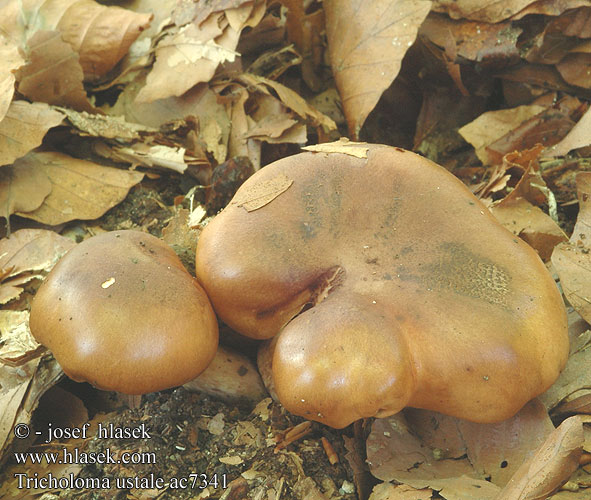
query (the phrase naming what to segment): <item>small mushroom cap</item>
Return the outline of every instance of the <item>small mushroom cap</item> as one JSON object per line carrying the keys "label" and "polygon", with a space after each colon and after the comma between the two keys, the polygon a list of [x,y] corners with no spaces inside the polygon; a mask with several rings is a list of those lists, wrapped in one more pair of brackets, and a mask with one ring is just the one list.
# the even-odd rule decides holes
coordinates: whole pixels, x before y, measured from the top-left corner
{"label": "small mushroom cap", "polygon": [[156,237],[137,231],[116,231],[98,235],[84,241],[68,252],[55,266],[37,292],[31,307],[30,328],[36,339],[51,350],[67,375],[77,381],[86,381],[101,389],[131,394],[142,394],[180,385],[194,378],[206,368],[215,355],[218,341],[217,321],[207,296],[195,279],[187,272],[172,249]]}
{"label": "small mushroom cap", "polygon": [[480,422],[500,421],[514,415],[527,401],[547,389],[557,377],[568,356],[567,315],[557,287],[534,250],[504,228],[458,179],[441,167],[413,153],[388,146],[368,145],[367,159],[336,152],[310,152],[289,157],[261,169],[240,188],[232,202],[204,229],[197,246],[197,274],[221,319],[240,333],[257,338],[271,338],[279,333],[271,366],[278,398],[289,411],[340,428],[359,418],[390,415],[409,405]]}

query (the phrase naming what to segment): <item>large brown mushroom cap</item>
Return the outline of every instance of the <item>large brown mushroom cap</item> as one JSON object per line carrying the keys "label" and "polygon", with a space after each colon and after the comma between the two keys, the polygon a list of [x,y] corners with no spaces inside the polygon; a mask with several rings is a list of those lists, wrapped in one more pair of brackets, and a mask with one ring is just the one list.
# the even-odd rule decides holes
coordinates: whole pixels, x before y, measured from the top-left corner
{"label": "large brown mushroom cap", "polygon": [[87,381],[100,388],[130,394],[142,394],[183,384],[203,371],[214,357],[218,341],[217,322],[207,296],[195,279],[190,276],[172,249],[156,237],[136,231],[115,231],[92,237],[69,251],[58,263],[38,290],[31,307],[30,326],[34,337],[51,350],[67,375],[78,381]]}
{"label": "large brown mushroom cap", "polygon": [[221,319],[239,332],[257,338],[269,338],[279,333],[272,368],[277,395],[288,411],[340,428],[359,418],[390,415],[407,406],[429,409],[479,422],[492,422],[508,418],[555,381],[568,356],[566,313],[556,285],[533,249],[502,227],[462,183],[443,168],[411,152],[384,146],[368,145],[367,159],[340,153],[304,153],[275,162],[251,177],[239,190],[231,204],[204,229],[197,247],[197,274]]}

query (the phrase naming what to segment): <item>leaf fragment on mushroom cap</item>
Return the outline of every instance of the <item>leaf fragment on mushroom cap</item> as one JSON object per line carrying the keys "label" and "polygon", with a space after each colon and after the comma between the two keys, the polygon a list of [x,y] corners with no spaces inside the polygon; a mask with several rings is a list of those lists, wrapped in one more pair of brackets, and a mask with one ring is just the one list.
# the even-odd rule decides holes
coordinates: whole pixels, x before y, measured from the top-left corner
{"label": "leaf fragment on mushroom cap", "polygon": [[329,153],[341,153],[350,155],[359,158],[367,158],[367,152],[369,148],[366,143],[353,142],[344,137],[335,142],[319,144],[318,145],[303,147],[302,149],[307,151]]}
{"label": "leaf fragment on mushroom cap", "polygon": [[288,178],[286,175],[282,174],[265,181],[261,182],[252,186],[240,193],[242,195],[234,197],[236,198],[230,203],[244,208],[249,212],[259,209],[268,204],[288,189],[293,183],[293,179]]}

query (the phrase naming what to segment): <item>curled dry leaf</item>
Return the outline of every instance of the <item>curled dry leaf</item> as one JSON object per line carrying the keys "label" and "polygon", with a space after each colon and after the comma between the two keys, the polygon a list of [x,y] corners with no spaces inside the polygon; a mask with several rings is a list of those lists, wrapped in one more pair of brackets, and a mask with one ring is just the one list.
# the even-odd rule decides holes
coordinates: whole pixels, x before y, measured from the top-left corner
{"label": "curled dry leaf", "polygon": [[53,231],[41,229],[22,229],[15,232],[9,237],[0,240],[0,268],[4,270],[11,269],[9,273],[4,275],[4,279],[16,276],[22,273],[34,271],[49,272],[62,256],[75,245],[73,241]]}
{"label": "curled dry leaf", "polygon": [[29,103],[25,101],[13,101],[10,106],[4,118],[0,123],[0,165],[10,164],[41,144],[43,138],[49,129],[58,125],[63,121],[64,115],[43,103]]}
{"label": "curled dry leaf", "polygon": [[524,149],[503,155],[503,165],[505,169],[513,171],[519,180],[517,182],[514,187],[501,202],[522,198],[534,204],[540,205],[546,203],[551,204],[550,197],[550,193],[541,174],[538,159],[543,149],[542,145],[538,144],[530,149]]}
{"label": "curled dry leaf", "polygon": [[[576,414],[584,414],[591,415],[591,393],[589,393],[575,398],[571,401],[561,404],[555,408],[553,414],[560,416],[564,416]],[[591,450],[587,449],[585,450],[591,453]]]}
{"label": "curled dry leaf", "polygon": [[78,53],[86,81],[93,81],[103,76],[114,67],[127,52],[130,46],[144,28],[149,25],[152,15],[137,13],[115,6],[103,6],[92,0],[62,0],[49,2],[41,0],[9,0],[7,7],[3,11],[4,17],[0,22],[0,30],[13,41],[23,42],[37,30],[59,31],[64,41],[71,45],[74,51]]}
{"label": "curled dry leaf", "polygon": [[211,14],[241,7],[243,4],[248,3],[252,4],[252,0],[214,0],[206,2],[185,1],[177,2],[172,15],[172,20],[177,26],[181,26],[193,22],[197,25],[199,25],[208,18]]}
{"label": "curled dry leaf", "polygon": [[69,122],[73,125],[80,135],[85,135],[93,137],[100,137],[108,139],[118,139],[118,141],[129,141],[140,138],[140,133],[154,133],[157,129],[135,123],[131,123],[119,116],[108,116],[96,114],[90,114],[86,112],[79,112],[65,108],[60,108],[67,118]]}
{"label": "curled dry leaf", "polygon": [[0,282],[0,305],[19,296],[22,291],[20,286],[39,276],[39,272],[48,272],[64,253],[74,246],[73,241],[52,231],[37,229],[22,229],[0,240],[0,268],[2,276]]}
{"label": "curled dry leaf", "polygon": [[183,120],[187,117],[192,116],[197,117],[199,126],[198,130],[199,138],[205,145],[206,150],[211,152],[216,160],[221,163],[226,159],[230,129],[230,120],[223,104],[217,101],[216,94],[205,84],[199,84],[181,96],[162,99],[144,103],[135,103],[135,97],[145,79],[141,74],[138,79],[125,87],[114,107],[110,109],[110,114],[124,116],[128,123],[132,122],[150,127],[159,127],[168,122]]}
{"label": "curled dry leaf", "polygon": [[235,51],[240,33],[234,30],[223,14],[213,14],[200,25],[194,23],[184,26],[176,31],[164,36],[155,49],[156,60],[152,69],[147,78],[146,84],[137,95],[136,99],[137,103],[144,103],[173,96],[179,96],[198,83],[207,82],[212,78],[218,66],[226,61],[233,62],[239,54]]}
{"label": "curled dry leaf", "polygon": [[358,158],[367,158],[367,154],[368,148],[366,143],[351,142],[346,138],[340,138],[339,141],[303,147],[302,150],[323,153],[341,153],[357,157]]}
{"label": "curled dry leaf", "polygon": [[590,107],[564,138],[560,142],[549,148],[543,153],[547,156],[564,156],[572,150],[590,145],[591,143],[591,109]]}
{"label": "curled dry leaf", "polygon": [[535,206],[523,198],[511,199],[506,198],[497,205],[492,206],[490,210],[500,223],[516,235],[520,237],[536,250],[542,259],[546,261],[550,259],[553,250],[556,245],[568,239],[566,235],[554,220],[542,211],[539,207]]}
{"label": "curled dry leaf", "polygon": [[376,105],[382,94],[390,85],[399,72],[402,60],[407,50],[415,41],[419,27],[426,17],[431,7],[431,2],[419,0],[398,0],[385,3],[378,0],[340,2],[336,0],[326,0],[324,4],[329,55],[334,76],[341,98],[350,134],[356,140],[368,115]]}
{"label": "curled dry leaf", "polygon": [[[8,446],[14,438],[13,427],[18,422],[17,417],[22,411],[22,404],[28,390],[34,377],[41,358],[34,358],[20,367],[14,367],[2,366],[0,373],[0,459],[7,450]],[[25,423],[29,420],[23,420]]]}
{"label": "curled dry leaf", "polygon": [[524,56],[527,61],[535,63],[550,64],[560,63],[570,52],[585,52],[584,46],[579,38],[586,39],[591,37],[591,30],[589,21],[591,14],[591,9],[585,8],[573,9],[565,12],[559,16],[551,19],[545,26],[543,31],[534,37],[529,47]]}
{"label": "curled dry leaf", "polygon": [[23,65],[25,61],[20,54],[18,48],[14,43],[3,37],[0,37],[0,59],[3,63],[0,69],[0,121],[3,119],[8,109],[14,93],[14,88],[15,78],[14,71]]}
{"label": "curled dry leaf", "polygon": [[30,359],[41,350],[40,344],[35,340],[30,332],[28,325],[28,319],[29,315],[28,311],[19,311],[5,310],[0,312],[0,364],[15,366],[19,366]]}
{"label": "curled dry leaf", "polygon": [[551,434],[534,455],[521,466],[504,489],[499,494],[496,500],[544,500],[558,489],[561,485],[565,483],[573,472],[578,468],[584,440],[582,420],[576,416],[567,419]]}
{"label": "curled dry leaf", "polygon": [[538,400],[533,400],[511,419],[495,424],[478,424],[428,411],[408,408],[402,413],[386,419],[377,419],[373,424],[371,433],[367,441],[367,457],[372,474],[382,480],[394,480],[418,488],[431,488],[439,491],[440,495],[447,499],[453,500],[478,498],[483,500],[495,498],[498,493],[525,460],[532,456],[554,428],[545,408]]}
{"label": "curled dry leaf", "polygon": [[591,364],[591,336],[584,333],[580,337],[583,341],[576,352],[571,352],[571,354],[565,368],[555,383],[544,393],[539,397],[549,410],[553,409],[561,402],[567,403],[575,400],[589,393],[589,389],[591,389],[591,370],[588,369]]}
{"label": "curled dry leaf", "polygon": [[55,225],[75,219],[96,219],[124,199],[131,187],[141,181],[143,177],[142,173],[102,166],[92,162],[78,159],[56,152],[44,152],[40,153],[29,153],[22,162],[41,170],[46,174],[52,185],[52,191],[39,208],[30,212],[18,212],[18,215],[50,225]]}
{"label": "curled dry leaf", "polygon": [[487,147],[510,132],[529,119],[544,111],[545,107],[537,105],[523,105],[515,108],[485,112],[476,119],[460,128],[459,132],[465,140],[474,146],[477,155],[483,164],[488,165],[495,164],[496,156],[492,156],[487,149]]}
{"label": "curled dry leaf", "polygon": [[559,244],[552,253],[552,262],[559,276],[565,296],[578,313],[589,323],[591,319],[591,193],[591,172],[579,172],[576,177],[577,189],[577,195],[579,202],[579,213],[570,241]]}
{"label": "curled dry leaf", "polygon": [[568,54],[555,66],[565,81],[570,84],[587,89],[591,88],[591,75],[588,71],[588,68],[591,63],[591,53],[588,53],[591,49],[589,42],[588,41],[584,53],[574,52],[579,49],[573,49],[573,53]]}
{"label": "curled dry leaf", "polygon": [[[141,166],[151,168],[158,167],[172,170],[182,174],[187,168],[187,163],[185,159],[186,150],[181,147],[173,147],[162,145],[151,145],[139,142],[128,147],[116,146],[109,147],[105,144],[96,144],[95,151],[102,156],[119,161],[129,162],[133,166]],[[203,160],[207,163],[207,159]]]}
{"label": "curled dry leaf", "polygon": [[433,3],[433,11],[447,13],[452,19],[466,19],[491,23],[496,23],[504,20],[519,12],[536,1],[534,0],[508,0],[504,1],[492,0],[435,0]]}
{"label": "curled dry leaf", "polygon": [[[424,36],[437,45],[446,49],[447,55],[450,60],[455,60],[458,56],[478,63],[482,66],[494,65],[494,67],[502,67],[519,61],[519,54],[516,44],[522,29],[508,22],[492,24],[479,22],[457,21],[435,13],[431,13],[420,27],[419,35]],[[452,37],[454,54],[449,53],[450,37]]]}
{"label": "curled dry leaf", "polygon": [[[51,357],[36,357],[20,366],[16,367],[4,366],[0,371],[0,461],[2,461],[2,455],[9,449],[8,447],[14,438],[13,430],[16,423],[29,423],[42,395],[50,388],[63,376],[63,372],[57,362]],[[47,470],[45,463],[43,470]],[[75,464],[74,467],[79,468],[80,466]],[[72,463],[67,466],[72,467]]]}
{"label": "curled dry leaf", "polygon": [[25,212],[32,211],[39,208],[52,189],[51,182],[44,172],[27,163],[23,159],[19,159],[12,165],[0,168],[0,217],[4,217],[8,222],[10,215],[19,212]]}
{"label": "curled dry leaf", "polygon": [[589,5],[588,0],[563,0],[559,1],[553,0],[537,0],[529,5],[511,18],[513,20],[518,20],[523,18],[524,16],[532,14],[540,14],[550,16],[559,16],[567,10]]}
{"label": "curled dry leaf", "polygon": [[325,26],[324,17],[324,10],[319,8],[311,12],[306,12],[308,6],[301,0],[284,0],[283,3],[287,8],[286,25],[288,40],[294,44],[299,54],[301,54],[301,65],[302,77],[304,81],[312,90],[316,92],[322,89],[323,83],[320,77],[324,51],[324,41],[322,35]]}
{"label": "curled dry leaf", "polygon": [[18,70],[18,91],[31,100],[69,107],[81,111],[93,111],[94,108],[89,101],[83,86],[84,74],[79,61],[79,57],[70,44],[63,41],[60,32],[54,31],[38,30],[28,41],[26,48],[27,64]]}
{"label": "curled dry leaf", "polygon": [[285,86],[275,81],[260,76],[244,73],[237,77],[239,81],[247,86],[253,86],[256,90],[266,94],[270,94],[269,89],[271,89],[275,92],[282,103],[303,119],[307,121],[314,127],[322,127],[326,133],[337,128],[333,120],[318,111],[312,107],[297,93]]}

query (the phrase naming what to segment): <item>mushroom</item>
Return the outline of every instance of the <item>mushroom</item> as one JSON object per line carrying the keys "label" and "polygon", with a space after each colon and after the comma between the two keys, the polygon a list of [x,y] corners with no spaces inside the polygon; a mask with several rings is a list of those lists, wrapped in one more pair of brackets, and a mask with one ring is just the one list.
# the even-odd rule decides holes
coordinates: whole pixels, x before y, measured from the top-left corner
{"label": "mushroom", "polygon": [[408,406],[432,410],[477,422],[495,422],[511,417],[529,400],[549,388],[565,364],[569,349],[565,308],[559,290],[535,251],[500,225],[482,203],[453,175],[429,160],[399,148],[366,144],[354,150],[357,156],[344,152],[342,144],[322,145],[325,152],[308,152],[282,159],[256,172],[238,191],[230,204],[205,228],[198,241],[196,273],[220,318],[236,331],[261,340],[278,336],[272,360],[273,381],[279,399],[290,412],[339,428],[363,417],[387,417]]}
{"label": "mushroom", "polygon": [[218,342],[218,330],[216,318],[205,292],[186,270],[172,249],[156,237],[137,231],[126,230],[105,233],[89,238],[72,249],[57,263],[37,292],[31,306],[30,329],[37,341],[49,348],[68,376],[77,381],[86,381],[101,389],[133,395],[142,394],[180,385],[194,378],[206,368],[215,355]]}

